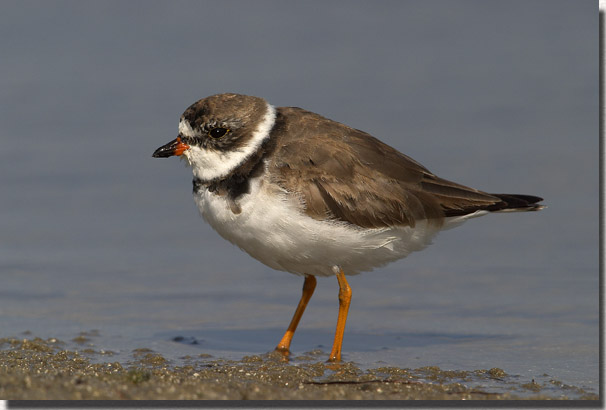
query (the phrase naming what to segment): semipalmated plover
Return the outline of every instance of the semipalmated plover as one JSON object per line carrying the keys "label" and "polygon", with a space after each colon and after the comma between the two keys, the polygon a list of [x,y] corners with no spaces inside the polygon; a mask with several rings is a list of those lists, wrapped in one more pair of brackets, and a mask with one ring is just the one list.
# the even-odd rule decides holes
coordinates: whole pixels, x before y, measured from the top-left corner
{"label": "semipalmated plover", "polygon": [[417,162],[366,133],[297,107],[274,107],[261,98],[236,94],[218,94],[199,100],[188,108],[180,118],[178,137],[154,151],[153,157],[182,156],[192,169],[194,199],[202,216],[219,234],[271,268],[304,276],[303,293],[291,323],[276,349],[287,355],[296,328],[316,285],[315,276],[336,276],[339,284],[339,310],[336,333],[329,361],[340,361],[342,341],[351,295],[345,276],[367,271],[407,256],[411,252],[423,249],[440,230],[451,228],[470,218],[493,212],[514,211],[535,211],[543,208],[537,196],[508,194],[491,194],[448,181],[435,175]]}

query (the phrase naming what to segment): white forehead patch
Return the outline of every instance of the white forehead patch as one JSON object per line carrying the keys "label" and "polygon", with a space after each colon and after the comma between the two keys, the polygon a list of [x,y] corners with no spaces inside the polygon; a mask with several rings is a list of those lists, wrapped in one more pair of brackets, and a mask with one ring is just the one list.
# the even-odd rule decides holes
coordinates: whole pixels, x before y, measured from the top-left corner
{"label": "white forehead patch", "polygon": [[[225,152],[204,149],[196,146],[192,146],[183,153],[183,155],[191,167],[193,172],[196,177],[203,181],[209,181],[227,176],[236,168],[242,164],[253,154],[258,150],[261,145],[269,136],[271,130],[275,122],[276,113],[275,108],[271,105],[267,103],[267,110],[262,120],[247,143],[236,150]],[[179,125],[179,132],[186,137],[191,137],[196,136],[196,133],[187,121],[182,120]]]}
{"label": "white forehead patch", "polygon": [[193,137],[197,136],[196,134],[187,120],[183,119],[180,120],[178,130],[179,128],[179,133],[187,137]]}

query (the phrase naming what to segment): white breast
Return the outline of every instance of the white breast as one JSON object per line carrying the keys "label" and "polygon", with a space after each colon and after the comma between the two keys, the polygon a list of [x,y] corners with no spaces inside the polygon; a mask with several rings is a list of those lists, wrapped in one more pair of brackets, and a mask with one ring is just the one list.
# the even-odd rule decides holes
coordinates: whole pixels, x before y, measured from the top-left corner
{"label": "white breast", "polygon": [[[335,267],[340,267],[349,275],[369,270],[404,257],[413,251],[421,250],[430,243],[433,236],[441,229],[450,227],[450,220],[442,227],[426,221],[419,221],[414,228],[406,227],[371,229],[359,228],[345,222],[333,221],[318,221],[301,212],[302,207],[299,199],[264,180],[262,176],[251,181],[250,193],[243,195],[237,199],[241,213],[234,214],[226,197],[204,190],[194,195],[195,201],[204,219],[223,237],[270,267],[296,274],[308,274],[326,276],[333,275]],[[468,218],[459,217],[451,221],[457,224]]]}

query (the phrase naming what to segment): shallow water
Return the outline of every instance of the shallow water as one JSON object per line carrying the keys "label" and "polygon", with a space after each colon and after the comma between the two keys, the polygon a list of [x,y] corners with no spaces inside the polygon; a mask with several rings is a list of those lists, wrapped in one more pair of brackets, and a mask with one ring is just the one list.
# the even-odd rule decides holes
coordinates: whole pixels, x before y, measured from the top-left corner
{"label": "shallow water", "polygon": [[[362,369],[390,366],[405,368],[436,366],[446,370],[469,370],[499,368],[520,378],[521,383],[550,378],[597,393],[598,384],[598,339],[597,276],[590,262],[572,278],[566,270],[543,266],[523,249],[532,244],[519,243],[498,252],[495,244],[475,237],[471,240],[487,245],[459,251],[456,231],[445,232],[431,248],[387,268],[349,278],[354,294],[344,341],[344,361],[352,361]],[[187,231],[178,233],[184,240],[172,245],[149,231],[146,239],[131,244],[129,240],[110,250],[89,249],[80,242],[68,264],[38,256],[45,252],[29,249],[27,261],[15,250],[12,264],[3,267],[2,312],[1,325],[3,336],[18,336],[27,329],[37,336],[70,340],[93,329],[94,349],[113,351],[112,361],[129,361],[135,348],[149,348],[178,365],[184,356],[204,354],[231,360],[270,351],[279,340],[297,303],[303,279],[268,269],[208,233],[208,246],[199,247],[194,234],[188,240]],[[337,315],[337,283],[331,278],[319,279],[318,287],[291,345],[294,356],[318,348],[329,354]],[[546,218],[540,213],[517,215],[499,215],[470,222],[461,235],[479,228],[474,234],[482,237],[482,228],[489,231],[506,218],[528,220]],[[485,259],[488,252],[495,258],[512,258],[506,266],[495,267]],[[88,253],[87,260],[97,255],[99,263],[78,265],[78,256]],[[207,229],[192,213],[192,229]],[[473,262],[478,253],[485,262]],[[70,232],[74,235],[87,235],[84,231]],[[517,251],[527,258],[517,258]],[[455,255],[465,251],[465,257]]]}
{"label": "shallow water", "polygon": [[[262,96],[277,105],[299,105],[369,132],[414,158],[440,176],[484,190],[542,195],[549,208],[537,213],[489,215],[439,235],[428,249],[380,269],[348,279],[354,292],[343,347],[343,358],[363,368],[437,366],[446,370],[500,369],[527,382],[549,378],[598,392],[598,125],[596,12],[577,5],[562,13],[546,15],[542,5],[513,4],[502,10],[446,2],[437,7],[425,2],[395,3],[383,9],[356,2],[344,17],[335,2],[324,10],[275,8],[270,2],[253,7],[244,2],[229,12],[244,25],[238,34],[268,47],[263,54],[231,37],[215,38],[222,28],[220,19],[201,27],[197,16],[222,14],[222,4],[192,5],[192,13],[175,13],[171,6],[146,6],[147,12],[90,4],[79,8],[40,4],[35,11],[16,3],[3,9],[1,51],[12,58],[3,60],[0,168],[0,337],[21,337],[26,330],[39,337],[70,340],[95,329],[94,348],[115,352],[116,360],[130,360],[133,349],[150,348],[178,364],[183,356],[203,354],[234,360],[272,350],[284,332],[300,296],[303,278],[268,269],[219,237],[199,218],[191,197],[191,173],[177,161],[150,158],[154,149],[175,137],[179,113],[198,98],[217,92],[235,91]],[[321,278],[291,346],[295,355],[317,349],[330,352],[337,314],[337,284],[335,278]],[[311,47],[302,51],[285,45],[301,42],[301,33],[309,33]],[[423,16],[431,16],[433,30],[428,30]],[[566,39],[560,37],[563,23],[568,28]],[[199,39],[216,38],[217,45]],[[493,29],[513,26],[512,32]]]}

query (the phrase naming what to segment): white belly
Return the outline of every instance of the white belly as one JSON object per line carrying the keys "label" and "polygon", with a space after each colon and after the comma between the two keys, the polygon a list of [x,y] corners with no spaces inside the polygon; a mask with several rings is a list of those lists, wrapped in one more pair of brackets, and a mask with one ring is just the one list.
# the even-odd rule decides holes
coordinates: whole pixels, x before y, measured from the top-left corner
{"label": "white belly", "polygon": [[[307,274],[325,276],[334,275],[334,267],[340,267],[349,275],[367,271],[404,257],[413,251],[421,250],[430,243],[433,236],[441,229],[450,227],[424,221],[418,222],[414,228],[406,227],[371,229],[359,228],[345,222],[333,221],[318,221],[300,212],[301,205],[297,198],[290,197],[258,178],[251,182],[250,193],[237,198],[242,212],[234,214],[226,198],[205,190],[193,195],[202,217],[222,236],[271,268],[297,274]],[[452,221],[456,223],[466,219],[460,217]]]}

